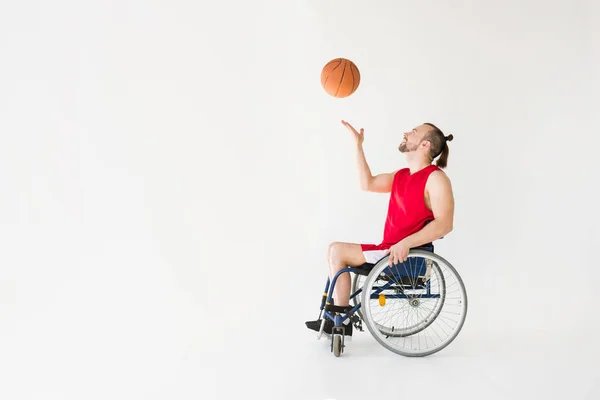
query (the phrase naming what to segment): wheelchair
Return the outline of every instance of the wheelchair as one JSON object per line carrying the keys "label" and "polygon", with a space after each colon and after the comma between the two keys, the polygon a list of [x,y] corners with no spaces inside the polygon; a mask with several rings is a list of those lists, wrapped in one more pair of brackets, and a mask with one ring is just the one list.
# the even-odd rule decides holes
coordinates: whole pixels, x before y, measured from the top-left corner
{"label": "wheelchair", "polygon": [[[344,322],[349,319],[356,331],[363,331],[363,321],[372,336],[385,348],[399,355],[410,357],[421,357],[434,354],[449,345],[457,336],[461,330],[466,317],[468,302],[464,283],[455,268],[444,258],[434,253],[433,245],[411,249],[405,261],[389,266],[389,254],[374,264],[366,263],[357,267],[348,267],[339,271],[332,280],[328,277],[320,307],[319,320],[322,316],[321,326],[316,339],[326,336],[330,339],[330,349],[337,358],[345,351]],[[350,309],[334,306],[333,292],[337,278],[343,273],[351,273]],[[331,335],[323,331],[326,319],[332,320],[334,324]]]}

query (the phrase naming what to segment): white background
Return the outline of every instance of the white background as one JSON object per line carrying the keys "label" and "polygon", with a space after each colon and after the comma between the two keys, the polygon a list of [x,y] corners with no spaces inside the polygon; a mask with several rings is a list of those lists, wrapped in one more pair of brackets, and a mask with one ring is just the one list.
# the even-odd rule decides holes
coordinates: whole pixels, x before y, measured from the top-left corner
{"label": "white background", "polygon": [[[598,150],[599,6],[592,1],[228,1],[2,1],[0,14],[0,399],[205,399],[270,398],[285,399],[367,398],[383,394],[500,398],[598,398],[599,315]],[[435,250],[453,263],[463,278],[469,294],[468,318],[458,338],[439,354],[423,359],[403,358],[384,349],[366,332],[358,332],[339,360],[303,324],[316,316],[326,277],[325,251],[330,241],[380,242],[388,197],[359,191],[352,136],[340,123],[341,118],[365,129],[365,153],[374,173],[387,172],[407,165],[397,149],[402,133],[427,120],[453,136],[447,172],[453,183],[456,202],[455,230],[438,244]],[[357,64],[363,78],[355,95],[345,99],[333,99],[320,88],[320,68],[335,57],[347,57]]]}

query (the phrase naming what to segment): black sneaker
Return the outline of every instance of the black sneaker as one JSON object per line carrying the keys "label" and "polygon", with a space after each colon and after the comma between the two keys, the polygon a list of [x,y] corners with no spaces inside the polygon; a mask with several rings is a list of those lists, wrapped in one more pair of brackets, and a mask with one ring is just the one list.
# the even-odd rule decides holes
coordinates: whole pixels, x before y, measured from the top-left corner
{"label": "black sneaker", "polygon": [[[306,321],[306,326],[310,329],[319,332],[321,326],[322,320],[323,319],[317,319],[319,320],[310,321]],[[334,325],[333,321],[327,319],[324,325],[323,332],[330,334],[331,334],[333,325]]]}
{"label": "black sneaker", "polygon": [[[311,321],[306,321],[306,326],[310,329],[319,332],[322,323],[322,319]],[[323,332],[328,334],[332,334],[334,326],[334,321],[327,319],[324,325]],[[353,327],[351,322],[342,324],[345,329],[345,336],[352,336]],[[336,333],[341,333],[341,330],[336,330]]]}

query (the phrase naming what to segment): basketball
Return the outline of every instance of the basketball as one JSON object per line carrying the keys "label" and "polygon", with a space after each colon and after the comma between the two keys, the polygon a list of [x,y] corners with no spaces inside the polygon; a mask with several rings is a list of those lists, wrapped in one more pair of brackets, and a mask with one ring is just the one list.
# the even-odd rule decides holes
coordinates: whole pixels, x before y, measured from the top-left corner
{"label": "basketball", "polygon": [[337,58],[328,62],[323,68],[321,74],[321,84],[324,90],[330,95],[337,98],[342,98],[347,97],[354,93],[358,87],[360,82],[360,72],[353,62],[344,58]]}

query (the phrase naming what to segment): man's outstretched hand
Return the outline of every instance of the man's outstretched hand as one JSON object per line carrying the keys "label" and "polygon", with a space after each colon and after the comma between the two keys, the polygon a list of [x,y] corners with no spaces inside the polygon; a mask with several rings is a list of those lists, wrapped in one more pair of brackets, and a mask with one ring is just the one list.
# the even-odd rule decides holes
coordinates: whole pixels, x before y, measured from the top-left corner
{"label": "man's outstretched hand", "polygon": [[365,129],[361,128],[359,133],[352,125],[347,122],[343,120],[342,119],[341,123],[349,129],[353,134],[357,142],[357,144],[362,145],[362,144],[364,140],[364,130]]}

